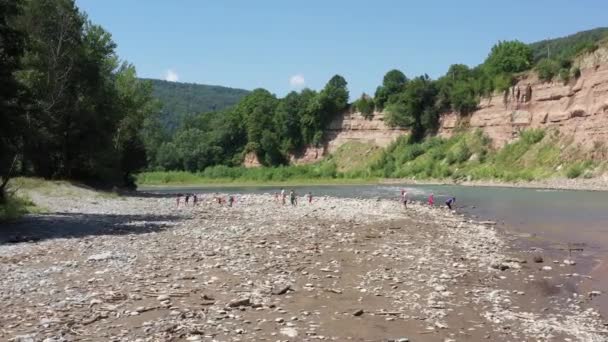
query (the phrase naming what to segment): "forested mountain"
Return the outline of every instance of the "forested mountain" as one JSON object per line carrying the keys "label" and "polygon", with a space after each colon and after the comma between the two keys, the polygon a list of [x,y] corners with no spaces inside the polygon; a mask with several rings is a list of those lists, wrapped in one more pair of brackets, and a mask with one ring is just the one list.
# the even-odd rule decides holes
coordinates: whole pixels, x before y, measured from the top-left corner
{"label": "forested mountain", "polygon": [[242,98],[250,92],[246,90],[219,86],[190,83],[172,82],[154,79],[142,79],[151,82],[153,89],[153,95],[160,101],[162,106],[161,113],[161,120],[164,127],[170,132],[174,132],[180,125],[186,116],[215,111],[220,111],[236,104]]}
{"label": "forested mountain", "polygon": [[586,47],[591,47],[599,41],[608,37],[608,27],[603,27],[579,32],[568,36],[552,39],[544,40],[530,44],[531,49],[532,48],[535,61],[548,57],[555,59],[567,59],[571,58],[579,51]]}

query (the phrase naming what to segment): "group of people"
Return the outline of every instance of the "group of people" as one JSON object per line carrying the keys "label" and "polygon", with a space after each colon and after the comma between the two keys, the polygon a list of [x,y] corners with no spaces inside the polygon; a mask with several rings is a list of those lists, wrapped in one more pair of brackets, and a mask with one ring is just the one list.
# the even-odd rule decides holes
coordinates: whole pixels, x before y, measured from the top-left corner
{"label": "group of people", "polygon": [[[400,201],[407,210],[407,206],[408,198],[406,190],[401,188]],[[447,207],[451,210],[453,210],[453,206],[455,205],[456,199],[455,197],[451,196],[449,196],[445,203]],[[428,202],[427,202],[429,206],[433,207],[435,202],[434,195],[435,194],[431,193],[428,198]]]}
{"label": "group of people", "polygon": [[[284,188],[280,188],[280,192],[275,192],[274,195],[275,201],[284,205],[286,204],[286,200],[287,196],[286,192]],[[290,204],[293,206],[297,206],[298,202],[298,194],[292,189],[289,194]],[[309,191],[306,196],[309,204],[313,203],[313,197],[312,192]]]}
{"label": "group of people", "polygon": [[177,207],[179,207],[181,203],[182,199],[183,196],[184,198],[184,205],[187,206],[188,206],[191,197],[192,199],[192,205],[195,206],[197,205],[198,201],[198,197],[196,194],[192,194],[188,193],[186,194],[178,193],[177,196],[176,200],[177,202]]}

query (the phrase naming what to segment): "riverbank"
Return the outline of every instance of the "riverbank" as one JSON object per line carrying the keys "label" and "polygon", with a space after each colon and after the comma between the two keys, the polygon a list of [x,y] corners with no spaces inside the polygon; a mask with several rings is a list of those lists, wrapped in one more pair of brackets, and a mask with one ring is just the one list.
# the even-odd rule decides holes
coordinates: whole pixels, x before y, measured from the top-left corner
{"label": "riverbank", "polygon": [[557,178],[544,180],[534,181],[507,182],[495,180],[461,181],[454,181],[449,179],[443,180],[424,180],[402,179],[382,179],[378,184],[401,184],[424,185],[457,185],[466,186],[489,187],[527,188],[534,189],[567,190],[598,191],[608,191],[608,175],[607,177],[584,179],[579,179]]}
{"label": "riverbank", "polygon": [[512,251],[508,239],[495,229],[492,222],[477,223],[449,211],[413,204],[406,211],[396,201],[343,199],[323,197],[293,208],[276,203],[270,195],[239,195],[234,207],[220,206],[209,196],[203,197],[198,206],[175,208],[175,198],[144,194],[126,197],[98,196],[86,189],[78,189],[80,196],[55,196],[46,192],[32,197],[39,205],[48,208],[49,214],[31,216],[0,229],[0,270],[9,276],[0,279],[0,295],[6,315],[0,318],[0,339],[7,340],[27,334],[33,341],[62,336],[67,339],[142,340],[345,340],[352,338],[371,340],[459,341],[556,340],[604,341],[608,333],[598,313],[588,306],[596,293],[579,293],[573,285],[586,278],[573,273],[571,264],[534,263],[537,254]]}
{"label": "riverbank", "polygon": [[554,178],[545,180],[509,182],[494,180],[456,181],[449,179],[433,179],[427,180],[405,179],[350,178],[297,179],[282,181],[261,181],[226,179],[201,179],[197,181],[189,180],[182,181],[154,182],[138,182],[138,189],[151,189],[167,187],[176,188],[213,187],[268,186],[300,186],[341,185],[373,185],[378,184],[391,185],[395,184],[428,185],[451,185],[518,188],[565,190],[602,191],[608,191],[608,176],[604,177],[585,179]]}

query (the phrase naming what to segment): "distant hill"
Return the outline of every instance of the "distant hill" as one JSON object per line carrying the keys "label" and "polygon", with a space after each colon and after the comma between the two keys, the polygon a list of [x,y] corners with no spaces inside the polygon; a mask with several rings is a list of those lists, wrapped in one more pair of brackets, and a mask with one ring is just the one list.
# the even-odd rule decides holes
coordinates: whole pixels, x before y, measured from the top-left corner
{"label": "distant hill", "polygon": [[234,105],[250,91],[246,90],[219,86],[206,85],[191,83],[171,82],[157,79],[143,79],[152,83],[154,96],[162,102],[163,106],[161,118],[165,127],[171,132],[175,130],[186,116],[196,114],[218,110],[221,110]]}
{"label": "distant hill", "polygon": [[570,59],[580,51],[587,47],[589,47],[601,40],[608,37],[608,27],[603,27],[590,30],[578,32],[574,34],[559,38],[544,40],[530,44],[530,46],[533,50],[534,54],[534,60],[537,61],[546,57],[549,53],[551,58],[556,59]]}

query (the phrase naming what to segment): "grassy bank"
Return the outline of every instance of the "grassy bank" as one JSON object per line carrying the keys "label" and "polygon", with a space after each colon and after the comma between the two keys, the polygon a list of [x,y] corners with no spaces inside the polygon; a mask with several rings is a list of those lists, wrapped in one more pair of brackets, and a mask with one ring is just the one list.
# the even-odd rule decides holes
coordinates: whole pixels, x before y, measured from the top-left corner
{"label": "grassy bank", "polygon": [[584,151],[570,140],[552,131],[530,130],[521,133],[520,139],[498,150],[492,148],[490,140],[480,132],[458,134],[448,139],[436,137],[428,138],[421,142],[413,143],[405,135],[384,150],[362,143],[348,143],[330,156],[317,164],[266,168],[254,168],[215,166],[198,173],[180,172],[148,172],[137,175],[137,183],[141,186],[183,185],[203,185],[320,184],[350,184],[373,183],[385,179],[422,180],[525,182],[538,181],[553,178],[592,178],[600,175],[607,170],[606,162],[597,162],[595,156],[608,154],[608,150],[604,144],[597,144],[592,151]]}
{"label": "grassy bank", "polygon": [[9,194],[5,203],[0,204],[0,222],[10,221],[18,218],[28,213],[36,212],[40,211],[31,200],[26,196],[21,195]]}

